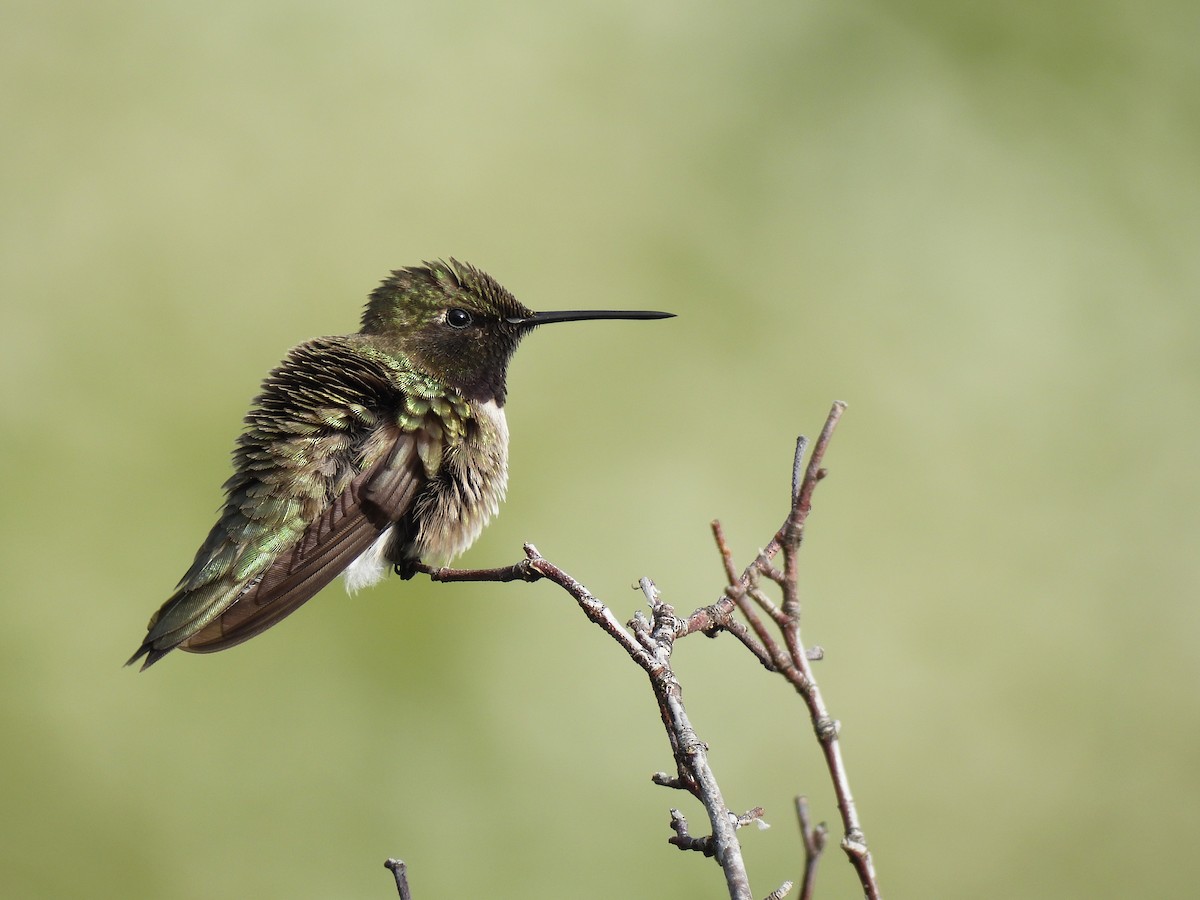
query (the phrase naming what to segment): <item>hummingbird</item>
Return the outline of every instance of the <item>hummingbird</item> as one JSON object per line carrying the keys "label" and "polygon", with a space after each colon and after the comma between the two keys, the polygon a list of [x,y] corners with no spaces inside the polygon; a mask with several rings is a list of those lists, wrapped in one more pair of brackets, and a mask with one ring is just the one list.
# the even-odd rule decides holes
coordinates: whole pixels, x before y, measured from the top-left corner
{"label": "hummingbird", "polygon": [[650,311],[588,310],[533,312],[484,271],[451,258],[395,270],[370,294],[357,334],[312,339],[292,349],[264,381],[233,452],[234,473],[224,485],[226,497],[218,520],[173,593],[148,622],[148,633],[127,665],[144,658],[143,671],[175,648],[203,654],[238,645],[280,622],[343,572],[349,592],[375,584],[393,570],[405,580],[419,572],[426,559],[450,560],[467,549],[498,510],[508,484],[508,430],[504,411],[507,367],[522,337],[544,324],[595,319],[660,319],[674,314]]}

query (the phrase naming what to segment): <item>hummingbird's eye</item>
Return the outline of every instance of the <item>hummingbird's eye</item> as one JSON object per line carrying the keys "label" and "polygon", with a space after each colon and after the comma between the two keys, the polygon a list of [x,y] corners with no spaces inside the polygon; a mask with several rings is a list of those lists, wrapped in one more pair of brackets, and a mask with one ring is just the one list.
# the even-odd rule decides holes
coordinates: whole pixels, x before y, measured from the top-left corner
{"label": "hummingbird's eye", "polygon": [[473,319],[471,313],[464,309],[458,308],[451,308],[446,312],[445,319],[446,323],[453,328],[460,329],[467,327],[472,323]]}

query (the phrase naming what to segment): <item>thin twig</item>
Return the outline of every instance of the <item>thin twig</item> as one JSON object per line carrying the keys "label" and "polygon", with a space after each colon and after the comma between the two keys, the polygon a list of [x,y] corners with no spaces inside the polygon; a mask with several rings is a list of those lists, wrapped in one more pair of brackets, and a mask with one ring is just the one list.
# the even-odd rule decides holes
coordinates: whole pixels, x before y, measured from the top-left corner
{"label": "thin twig", "polygon": [[798,900],[811,900],[814,894],[817,868],[826,843],[828,829],[824,823],[812,824],[806,796],[796,796],[795,807],[805,852],[805,866],[801,892]]}
{"label": "thin twig", "polygon": [[[795,541],[797,532],[802,535],[803,524],[811,508],[811,497],[817,483],[824,478],[826,473],[820,466],[835,428],[847,405],[841,401],[835,401],[812,451],[804,478],[798,490],[793,482],[793,501],[790,505],[788,517],[769,543],[764,547],[732,586],[749,587],[754,569],[768,572],[770,562],[781,549],[785,539]],[[680,636],[695,631],[705,631],[736,607],[736,603],[727,594],[713,605],[696,610],[686,621]],[[803,451],[806,441],[798,438],[797,450]],[[793,477],[799,467],[798,460],[793,460]]]}
{"label": "thin twig", "polygon": [[392,871],[398,892],[401,900],[411,900],[411,895],[406,875],[406,865],[402,860],[390,858],[385,861],[385,867]]}
{"label": "thin twig", "polygon": [[[844,833],[841,845],[858,875],[866,897],[875,900],[880,894],[872,860],[850,787],[839,739],[840,724],[830,716],[809,662],[820,653],[809,654],[803,647],[800,632],[800,603],[798,583],[798,556],[816,485],[827,475],[820,464],[846,404],[835,402],[810,457],[802,480],[798,485],[793,478],[789,516],[773,541],[783,553],[784,565],[781,571],[768,564],[773,554],[762,552],[752,565],[782,588],[784,621],[782,630],[791,666],[779,668],[804,700],[829,771],[842,820]],[[801,469],[799,455],[804,448],[799,440],[793,470],[794,475]]]}
{"label": "thin twig", "polygon": [[827,474],[819,465],[845,405],[836,402],[814,447],[801,487],[792,493],[792,508],[787,521],[778,536],[784,556],[783,573],[771,573],[772,580],[778,583],[784,595],[783,610],[788,615],[788,623],[783,632],[794,669],[782,672],[800,694],[809,709],[810,717],[831,777],[844,829],[841,845],[857,872],[866,896],[875,900],[880,894],[872,860],[857,812],[838,738],[840,726],[829,714],[800,637],[800,605],[798,583],[798,555],[816,484]]}
{"label": "thin twig", "polygon": [[711,527],[721,555],[729,585],[726,590],[726,597],[732,600],[749,624],[757,638],[757,644],[751,644],[741,636],[739,625],[730,613],[723,617],[721,628],[734,634],[757,656],[770,671],[775,671],[786,661],[775,644],[774,639],[751,604],[746,599],[747,593],[754,590],[753,586],[744,586],[738,582],[731,551],[726,541],[722,525],[719,520],[713,520]]}
{"label": "thin twig", "polygon": [[776,660],[768,648],[754,638],[743,624],[731,616],[720,626],[722,630],[732,635],[757,657],[764,668],[771,672],[778,672],[780,660]]}
{"label": "thin twig", "polygon": [[[447,567],[433,567],[420,563],[413,564],[414,570],[429,575],[433,582],[509,582],[519,580],[530,582],[537,582],[543,576],[533,566],[534,558],[529,557],[513,565],[486,569],[455,569]],[[528,544],[525,550],[528,556]]]}
{"label": "thin twig", "polygon": [[[846,405],[835,401],[805,467],[803,457],[808,442],[802,437],[797,439],[788,515],[773,539],[738,577],[729,547],[719,523],[713,523],[713,532],[728,582],[724,598],[693,613],[684,624],[680,636],[695,630],[739,632],[728,624],[734,608],[741,612],[762,648],[769,654],[775,669],[787,679],[804,700],[830,774],[845,831],[841,844],[857,873],[867,898],[880,897],[873,865],[850,788],[839,740],[839,723],[830,716],[810,665],[824,654],[819,646],[807,651],[803,646],[800,630],[801,604],[798,583],[798,557],[816,485],[827,476],[821,462]],[[765,577],[779,586],[783,595],[782,607],[776,607],[760,588],[759,577]],[[754,604],[779,628],[786,651],[766,630],[764,621],[755,613]],[[782,550],[782,570],[771,563]],[[812,877],[806,873],[806,886]]]}

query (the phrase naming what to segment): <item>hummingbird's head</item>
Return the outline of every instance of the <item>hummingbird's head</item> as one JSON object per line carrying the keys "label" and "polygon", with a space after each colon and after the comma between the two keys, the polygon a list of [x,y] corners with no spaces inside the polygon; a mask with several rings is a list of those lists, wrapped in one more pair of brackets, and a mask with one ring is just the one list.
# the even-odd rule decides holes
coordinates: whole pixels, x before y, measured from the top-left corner
{"label": "hummingbird's head", "polygon": [[474,399],[504,401],[506,372],[510,358],[528,328],[524,323],[534,314],[492,277],[471,265],[452,259],[396,270],[373,291],[363,315],[361,332],[390,338],[416,366]]}
{"label": "hummingbird's head", "polygon": [[522,337],[535,327],[546,323],[604,318],[643,319],[671,317],[669,313],[642,311],[571,311],[535,312],[527,308],[491,276],[468,264],[452,259],[396,270],[373,291],[363,315],[361,333],[383,337],[421,369],[472,399],[505,403],[507,366]]}

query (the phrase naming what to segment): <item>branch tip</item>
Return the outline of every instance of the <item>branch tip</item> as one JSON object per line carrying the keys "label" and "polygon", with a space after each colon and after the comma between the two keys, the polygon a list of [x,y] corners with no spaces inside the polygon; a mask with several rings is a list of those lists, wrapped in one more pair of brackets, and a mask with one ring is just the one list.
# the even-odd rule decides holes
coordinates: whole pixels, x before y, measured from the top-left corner
{"label": "branch tip", "polygon": [[385,861],[385,867],[389,869],[393,874],[399,896],[403,900],[411,900],[411,896],[406,876],[406,865],[402,860],[390,858]]}

